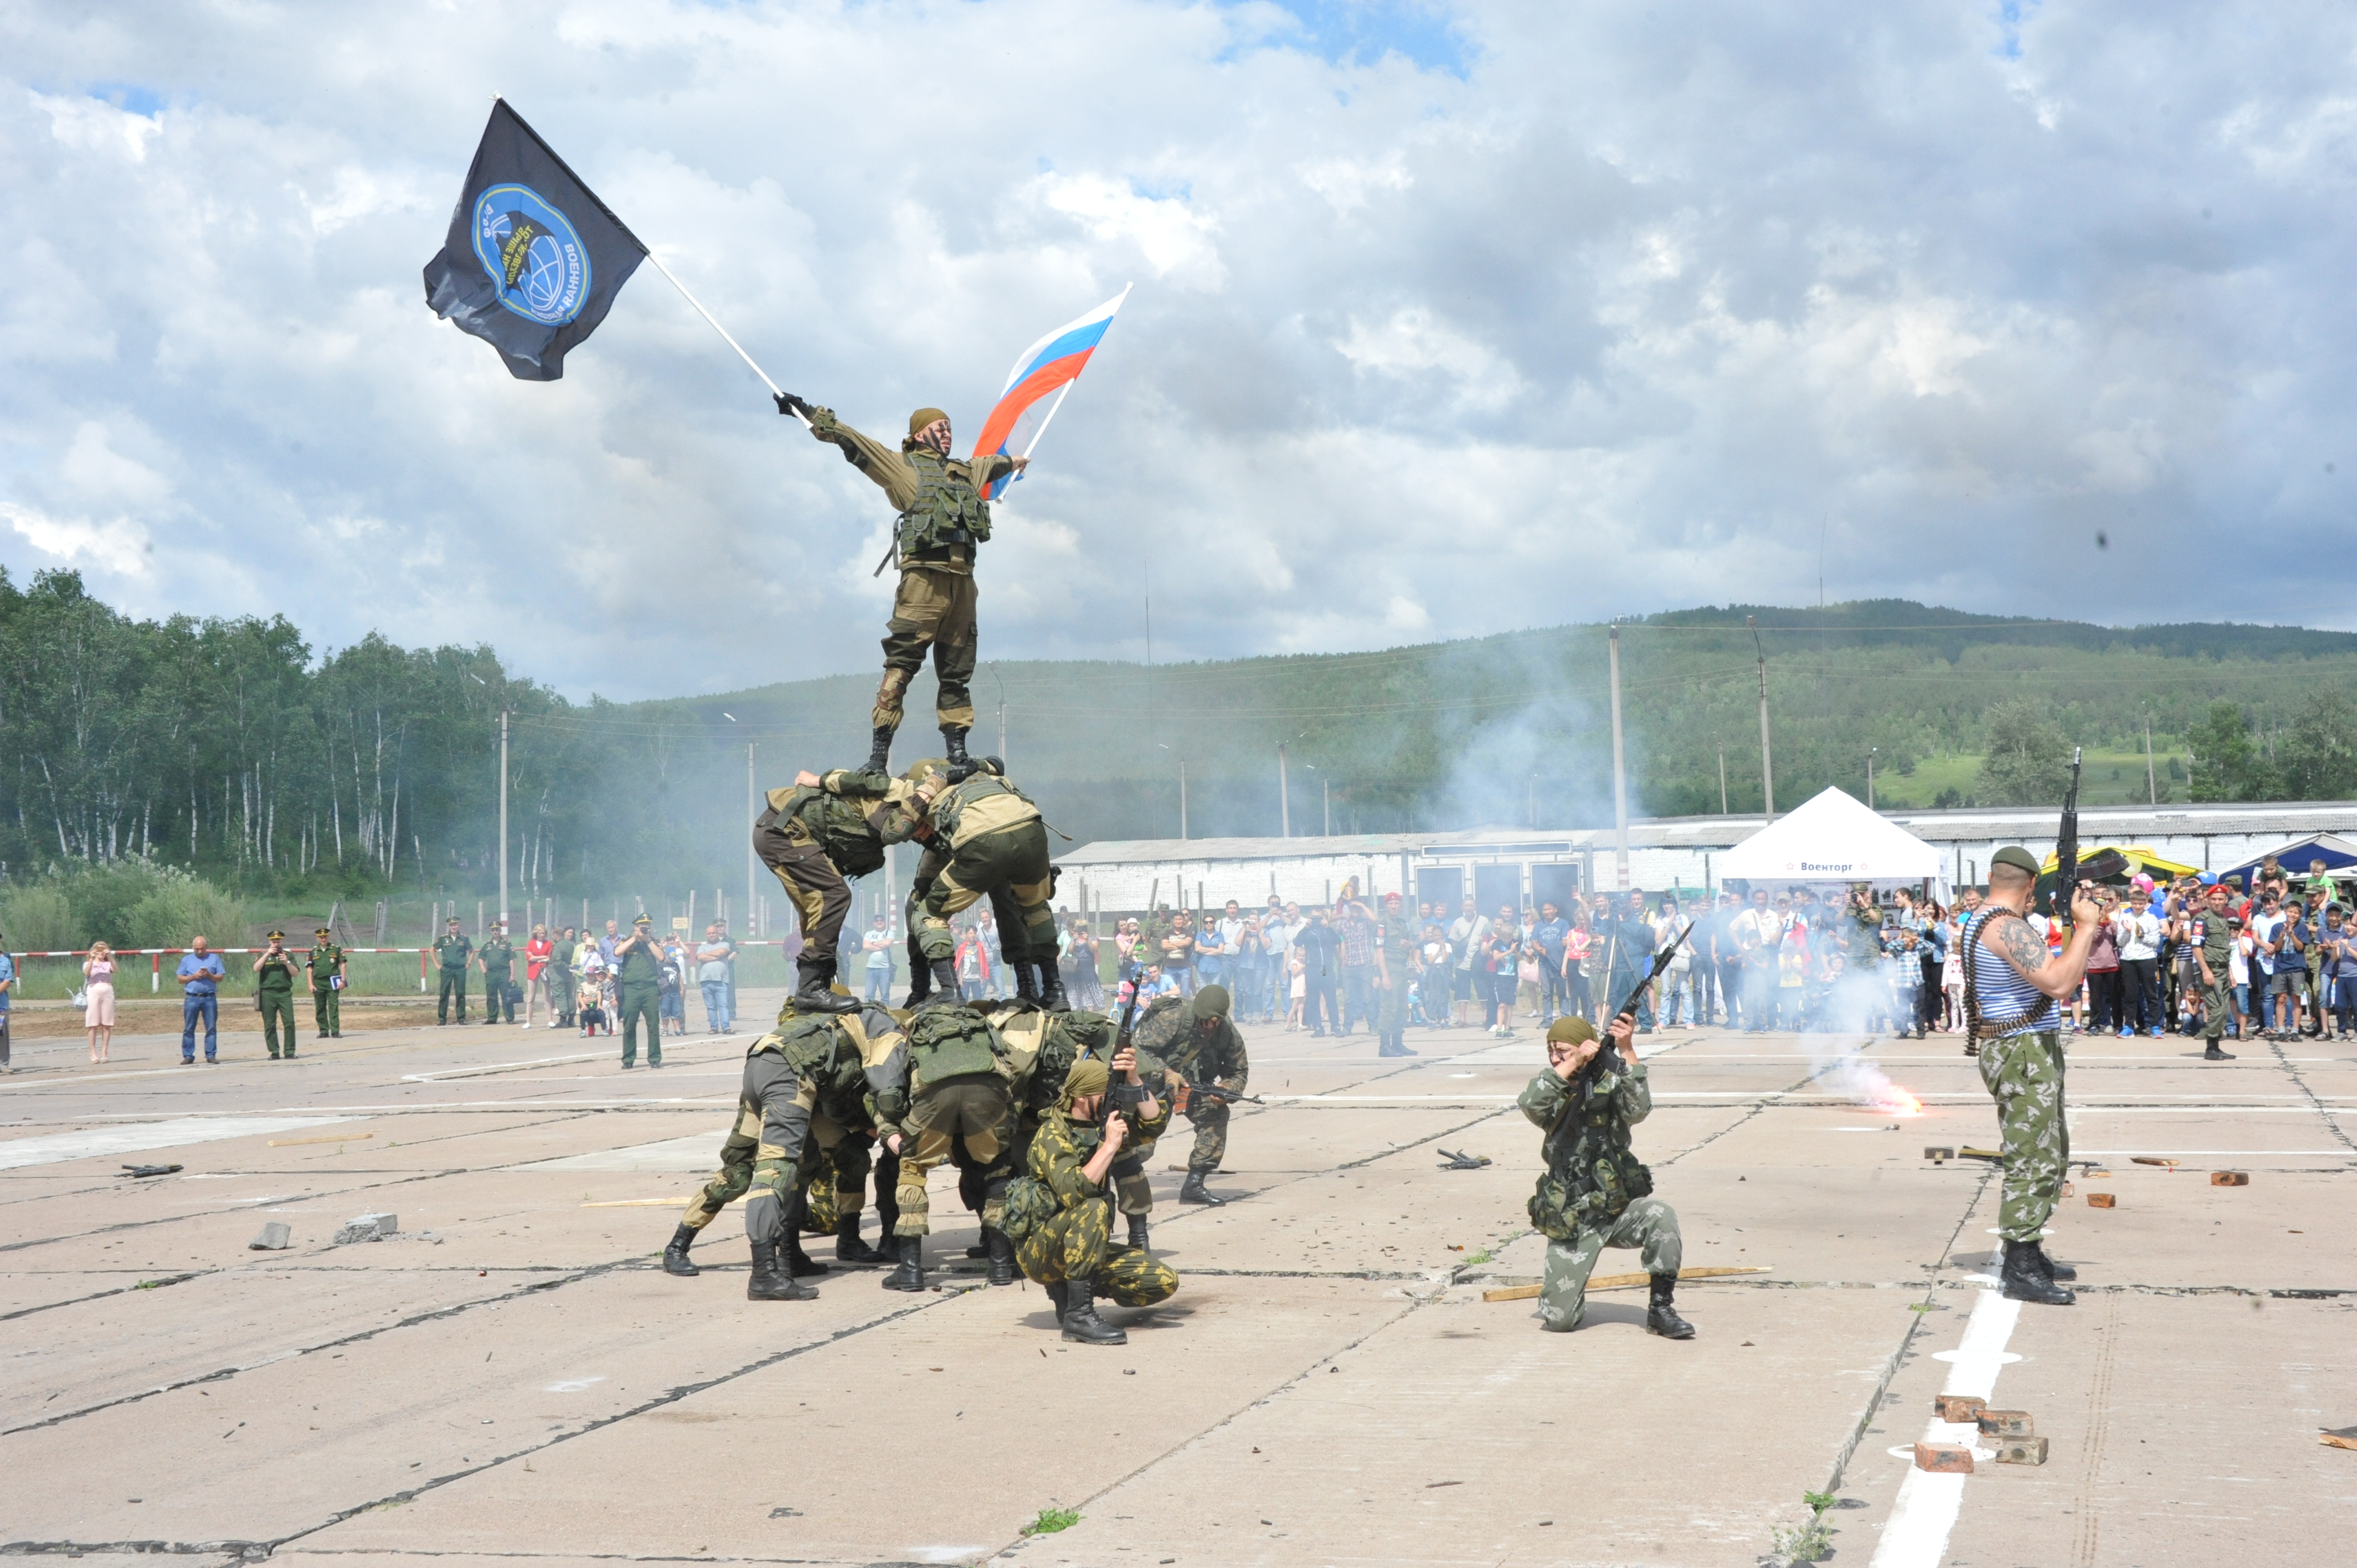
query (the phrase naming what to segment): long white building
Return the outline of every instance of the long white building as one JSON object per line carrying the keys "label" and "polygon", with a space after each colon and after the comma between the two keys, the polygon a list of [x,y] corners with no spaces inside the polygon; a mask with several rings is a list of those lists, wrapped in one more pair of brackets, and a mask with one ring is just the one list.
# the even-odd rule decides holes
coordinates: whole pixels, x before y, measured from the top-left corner
{"label": "long white building", "polygon": [[[1454,902],[1469,894],[1485,908],[1619,885],[1615,832],[1609,829],[1505,830],[1340,836],[1096,842],[1061,854],[1058,906],[1110,912],[1137,912],[1157,902],[1196,907],[1264,903],[1271,894],[1303,903],[1330,900],[1349,878],[1372,896],[1396,891],[1411,900]],[[2082,848],[2139,845],[2175,862],[2222,872],[2316,834],[2357,834],[2357,802],[2088,807],[2081,812]],[[1752,814],[1643,820],[1629,826],[1629,887],[1717,889],[1714,858],[1765,826],[1764,816]],[[1952,884],[1980,883],[1994,848],[2018,843],[2043,855],[2054,848],[2059,815],[2053,808],[1985,808],[1881,813],[1948,855]]]}

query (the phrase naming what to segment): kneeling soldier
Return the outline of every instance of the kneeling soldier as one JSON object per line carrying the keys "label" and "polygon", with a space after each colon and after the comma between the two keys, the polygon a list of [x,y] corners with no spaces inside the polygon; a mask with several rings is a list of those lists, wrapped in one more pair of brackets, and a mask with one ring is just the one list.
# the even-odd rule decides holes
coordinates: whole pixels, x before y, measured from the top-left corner
{"label": "kneeling soldier", "polygon": [[1576,1016],[1558,1019],[1548,1031],[1549,1067],[1532,1080],[1517,1101],[1526,1119],[1547,1131],[1543,1149],[1546,1168],[1528,1206],[1532,1224],[1548,1238],[1540,1302],[1542,1324],[1549,1331],[1570,1332],[1583,1321],[1586,1283],[1604,1246],[1639,1249],[1652,1288],[1646,1330],[1674,1339],[1691,1338],[1695,1330],[1674,1310],[1673,1298],[1683,1249],[1674,1210],[1652,1196],[1651,1174],[1631,1151],[1629,1129],[1652,1110],[1646,1069],[1633,1047],[1634,1018],[1624,1014],[1610,1024],[1609,1037],[1620,1059],[1597,1060],[1603,1045],[1587,1020]]}
{"label": "kneeling soldier", "polygon": [[[1005,1219],[1025,1275],[1048,1289],[1064,1338],[1088,1344],[1124,1345],[1126,1333],[1101,1318],[1093,1304],[1100,1295],[1127,1307],[1152,1306],[1168,1298],[1178,1287],[1176,1273],[1145,1251],[1111,1240],[1112,1203],[1104,1189],[1115,1161],[1134,1136],[1154,1137],[1167,1123],[1168,1112],[1140,1079],[1134,1050],[1124,1048],[1111,1066],[1092,1057],[1081,1058],[1069,1069],[1058,1105],[1044,1117],[1029,1146],[1027,1176],[1010,1188]],[[1124,1082],[1110,1091],[1115,1106],[1099,1122],[1114,1071]],[[1125,1103],[1136,1119],[1135,1127],[1119,1107]]]}

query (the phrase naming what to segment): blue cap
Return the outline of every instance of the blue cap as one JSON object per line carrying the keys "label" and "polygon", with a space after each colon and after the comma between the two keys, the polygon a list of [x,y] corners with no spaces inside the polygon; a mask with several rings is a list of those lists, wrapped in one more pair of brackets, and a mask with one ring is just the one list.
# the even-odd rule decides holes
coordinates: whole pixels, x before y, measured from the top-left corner
{"label": "blue cap", "polygon": [[2214,873],[2207,872],[2198,873],[2198,881],[2204,886],[2211,886],[2215,885],[2218,879]]}

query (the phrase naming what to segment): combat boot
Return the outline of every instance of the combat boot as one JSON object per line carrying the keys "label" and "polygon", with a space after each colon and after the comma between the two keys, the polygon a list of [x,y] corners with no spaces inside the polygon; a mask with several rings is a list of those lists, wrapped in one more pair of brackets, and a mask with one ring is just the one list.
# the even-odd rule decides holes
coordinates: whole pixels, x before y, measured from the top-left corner
{"label": "combat boot", "polygon": [[1104,1321],[1095,1310],[1093,1283],[1087,1280],[1067,1281],[1068,1305],[1061,1316],[1062,1338],[1087,1344],[1109,1346],[1125,1345],[1127,1339],[1125,1331]]}
{"label": "combat boot", "polygon": [[1017,1000],[1039,1006],[1041,999],[1033,964],[1027,961],[1010,963],[1015,982]]}
{"label": "combat boot", "polygon": [[751,1244],[752,1268],[748,1283],[747,1299],[756,1301],[797,1301],[816,1299],[818,1293],[813,1287],[800,1283],[780,1267],[777,1248],[772,1243],[756,1241]]}
{"label": "combat boot", "polygon": [[953,958],[944,957],[929,961],[931,976],[931,993],[920,1004],[931,1006],[959,1003],[962,999],[954,970]]}
{"label": "combat boot", "polygon": [[996,1228],[985,1227],[983,1233],[988,1255],[987,1282],[994,1286],[1013,1284],[1019,1276],[1015,1259],[1015,1249],[1010,1238]]}
{"label": "combat boot", "polygon": [[2203,1059],[2212,1060],[2234,1060],[2234,1053],[2226,1053],[2221,1047],[2217,1037],[2208,1039]]}
{"label": "combat boot", "polygon": [[2051,1305],[2072,1305],[2076,1295],[2050,1278],[2039,1267],[2037,1243],[2006,1240],[2004,1248],[2001,1294],[2005,1298]]}
{"label": "combat boot", "polygon": [[1129,1247],[1141,1251],[1149,1251],[1149,1224],[1148,1216],[1145,1214],[1133,1214],[1126,1217]]}
{"label": "combat boot", "polygon": [[1190,1170],[1182,1185],[1178,1200],[1184,1204],[1197,1204],[1216,1207],[1224,1206],[1226,1200],[1211,1194],[1205,1187],[1205,1172]]}
{"label": "combat boot", "polygon": [[1058,968],[1053,962],[1041,962],[1039,966],[1040,980],[1039,989],[1041,1004],[1045,1010],[1053,1013],[1068,1012],[1071,1007]]}
{"label": "combat boot", "polygon": [[807,1221],[807,1202],[798,1195],[796,1201],[787,1216],[780,1255],[791,1276],[796,1279],[822,1276],[829,1272],[828,1266],[809,1257],[802,1243],[802,1226]]}
{"label": "combat boot", "polygon": [[865,1243],[860,1235],[860,1213],[856,1209],[849,1209],[840,1215],[835,1231],[837,1262],[866,1265],[887,1262],[883,1254]]}
{"label": "combat boot", "polygon": [[2029,1244],[2038,1268],[2050,1280],[2066,1283],[2075,1281],[2078,1275],[2074,1267],[2058,1262],[2051,1259],[2040,1240]]}
{"label": "combat boot", "polygon": [[889,1290],[915,1293],[927,1289],[924,1276],[921,1237],[909,1236],[898,1239],[898,1266],[882,1280],[882,1287]]}
{"label": "combat boot", "polygon": [[865,769],[870,772],[889,773],[888,757],[895,733],[894,726],[878,725],[872,730],[871,751],[865,764]]}
{"label": "combat boot", "polygon": [[1646,1323],[1647,1333],[1679,1340],[1695,1337],[1695,1329],[1676,1313],[1673,1302],[1676,1275],[1657,1273],[1650,1276],[1651,1296]]}
{"label": "combat boot", "polygon": [[944,743],[944,758],[948,765],[948,779],[952,784],[963,781],[976,771],[975,765],[965,750],[966,729],[945,725],[940,728]]}
{"label": "combat boot", "polygon": [[1069,1305],[1069,1286],[1064,1281],[1047,1283],[1043,1287],[1051,1303],[1057,1325],[1060,1328]]}
{"label": "combat boot", "polygon": [[681,1277],[693,1277],[700,1274],[700,1269],[690,1261],[688,1252],[698,1232],[683,1222],[678,1227],[662,1254],[662,1265],[665,1273]]}
{"label": "combat boot", "polygon": [[859,1011],[861,1004],[856,998],[837,993],[832,989],[836,965],[834,956],[805,953],[797,959],[799,985],[791,1000],[796,1012],[803,1013],[843,1014]]}
{"label": "combat boot", "polygon": [[896,1157],[888,1162],[889,1171],[885,1163],[878,1163],[875,1172],[879,1235],[875,1248],[879,1262],[897,1263],[899,1258],[899,1242],[895,1233],[899,1214],[895,1179],[898,1165]]}

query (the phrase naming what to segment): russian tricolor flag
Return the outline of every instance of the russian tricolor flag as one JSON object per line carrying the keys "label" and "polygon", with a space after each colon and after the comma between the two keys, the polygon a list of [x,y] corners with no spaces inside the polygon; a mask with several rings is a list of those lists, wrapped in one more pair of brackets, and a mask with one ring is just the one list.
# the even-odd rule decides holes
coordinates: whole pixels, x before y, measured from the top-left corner
{"label": "russian tricolor flag", "polygon": [[[1021,354],[1008,375],[1000,397],[986,419],[973,448],[976,455],[1004,455],[1022,416],[1053,391],[1060,393],[1030,435],[1022,454],[1028,456],[1062,402],[1062,391],[1079,377],[1130,290],[1126,286],[1122,294],[1080,318],[1050,332]],[[992,499],[998,498],[1015,475],[991,488]]]}

